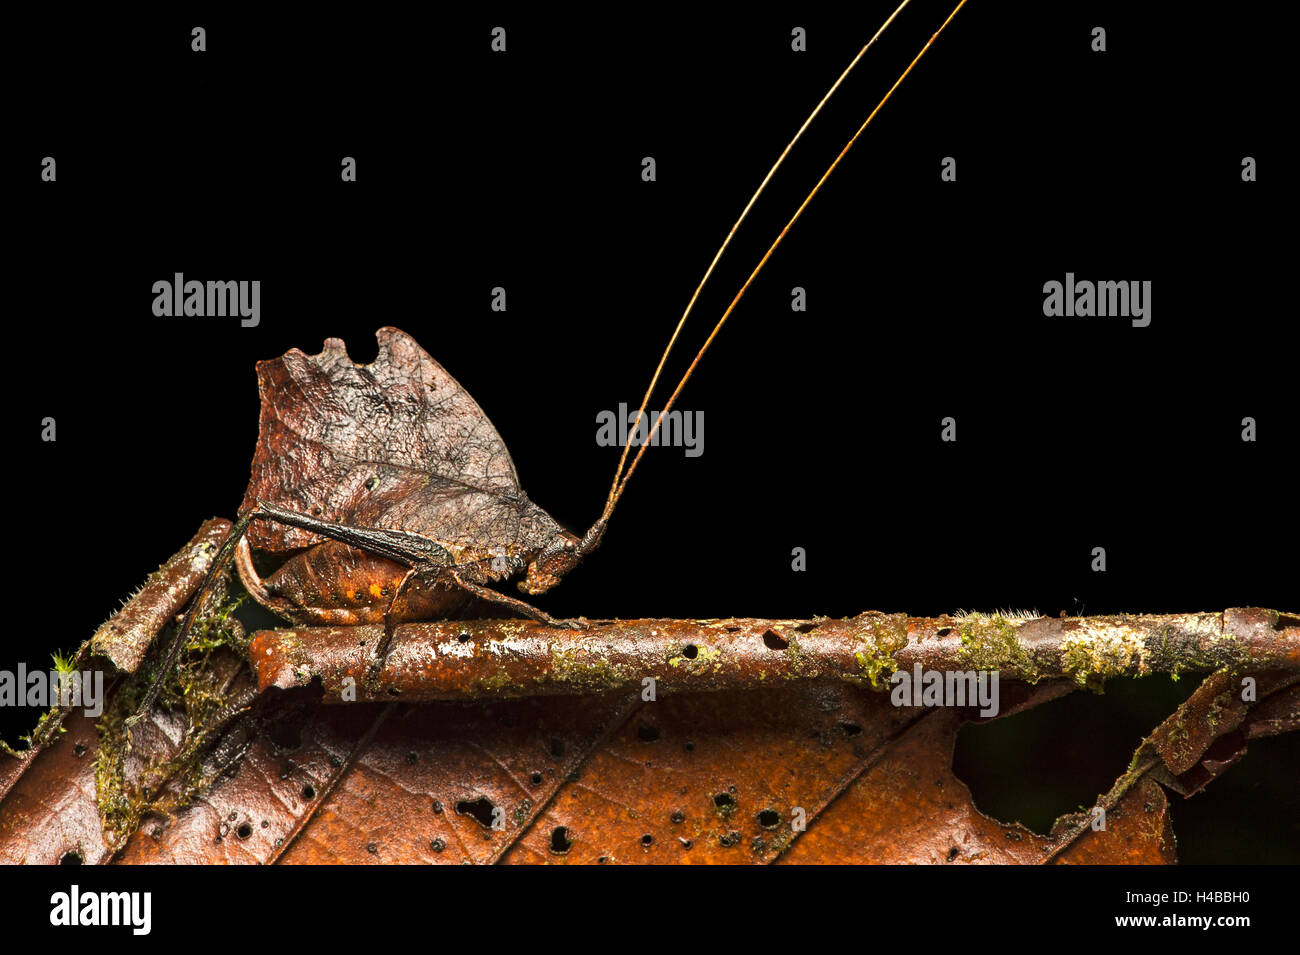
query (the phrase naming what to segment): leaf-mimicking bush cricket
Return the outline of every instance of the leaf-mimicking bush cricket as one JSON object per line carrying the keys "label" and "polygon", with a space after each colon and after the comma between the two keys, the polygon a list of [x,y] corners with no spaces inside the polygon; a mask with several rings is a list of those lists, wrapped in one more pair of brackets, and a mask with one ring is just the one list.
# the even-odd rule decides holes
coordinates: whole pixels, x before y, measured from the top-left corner
{"label": "leaf-mimicking bush cricket", "polygon": [[[524,494],[505,444],[469,394],[409,336],[394,328],[379,329],[379,356],[370,366],[353,365],[339,339],[328,339],[321,354],[308,356],[296,349],[258,366],[262,411],[251,481],[238,517],[164,656],[162,674],[173,667],[218,578],[233,560],[250,595],[285,616],[342,623],[383,619],[387,638],[377,657],[382,664],[395,621],[429,616],[467,594],[553,626],[585,628],[583,620],[558,620],[527,602],[490,587],[523,574],[517,587],[530,597],[546,593],[600,545],[612,513],[644,453],[695,368],[744,293],[818,190],[902,81],[966,2],[960,1],[843,148],[748,277],[696,355],[629,464],[630,434],[601,514],[582,536],[568,532]],[[780,155],[719,248],[675,328],[639,407],[637,422],[643,417],[668,357],[707,280],[764,188],[841,82],[911,0],[903,0],[842,73]],[[253,549],[288,559],[264,580],[252,556]],[[155,701],[161,681],[154,679],[132,720],[139,720]]]}

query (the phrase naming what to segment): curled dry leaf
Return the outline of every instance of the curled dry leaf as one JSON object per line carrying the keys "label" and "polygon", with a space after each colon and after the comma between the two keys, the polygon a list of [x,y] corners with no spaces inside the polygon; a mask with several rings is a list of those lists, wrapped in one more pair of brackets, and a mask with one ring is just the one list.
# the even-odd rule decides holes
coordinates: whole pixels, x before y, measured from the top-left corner
{"label": "curled dry leaf", "polygon": [[219,547],[231,529],[231,522],[220,519],[210,519],[204,523],[191,541],[164,564],[134,593],[121,610],[111,616],[90,639],[94,654],[108,658],[119,671],[135,673],[158,632],[176,617],[194,594],[206,574]]}

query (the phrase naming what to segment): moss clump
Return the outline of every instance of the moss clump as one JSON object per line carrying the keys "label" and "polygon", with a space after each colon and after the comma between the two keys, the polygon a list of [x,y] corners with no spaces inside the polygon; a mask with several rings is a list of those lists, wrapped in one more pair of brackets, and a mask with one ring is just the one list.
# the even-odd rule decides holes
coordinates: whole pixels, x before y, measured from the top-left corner
{"label": "moss clump", "polygon": [[975,613],[963,617],[958,631],[960,642],[959,656],[964,665],[972,669],[988,671],[1007,671],[1016,678],[1035,684],[1042,677],[1034,657],[1018,638],[1020,623],[1009,619],[1001,614],[986,615]]}
{"label": "moss clump", "polygon": [[[216,656],[234,653],[239,658],[246,656],[248,639],[243,627],[232,615],[244,598],[230,598],[224,590],[213,595],[219,608],[197,621],[175,669],[160,674],[161,652],[116,690],[96,725],[99,737],[94,770],[99,814],[106,841],[112,851],[118,851],[147,815],[169,815],[186,806],[227,768],[223,761],[203,759],[211,743],[239,712],[231,697],[230,682],[213,663]],[[154,678],[162,681],[156,706],[181,714],[185,742],[169,756],[159,755],[127,767],[130,743],[126,721],[135,711]],[[168,643],[165,636],[155,642],[155,651]]]}
{"label": "moss clump", "polygon": [[1144,635],[1140,631],[1120,626],[1109,626],[1100,629],[1084,625],[1061,642],[1061,669],[1080,686],[1101,693],[1106,678],[1134,673],[1140,677],[1151,672],[1147,660],[1148,652]]}
{"label": "moss clump", "polygon": [[[73,707],[61,706],[56,698],[54,702],[38,719],[31,733],[19,736],[19,740],[26,745],[23,750],[16,749],[0,738],[0,752],[18,759],[25,759],[32,755],[33,750],[42,748],[67,731],[61,720]],[[89,654],[89,640],[75,652],[66,656],[57,650],[51,655],[54,671],[59,677],[70,677]]]}
{"label": "moss clump", "polygon": [[882,674],[891,673],[899,668],[893,655],[907,645],[908,637],[905,619],[902,615],[887,616],[881,615],[870,622],[869,627],[861,634],[862,648],[854,653],[862,677],[874,688],[880,688],[879,678]]}
{"label": "moss clump", "polygon": [[617,688],[631,681],[631,676],[622,668],[603,658],[597,658],[575,650],[563,650],[553,647],[551,653],[552,662],[551,671],[555,680],[582,688],[597,691]]}

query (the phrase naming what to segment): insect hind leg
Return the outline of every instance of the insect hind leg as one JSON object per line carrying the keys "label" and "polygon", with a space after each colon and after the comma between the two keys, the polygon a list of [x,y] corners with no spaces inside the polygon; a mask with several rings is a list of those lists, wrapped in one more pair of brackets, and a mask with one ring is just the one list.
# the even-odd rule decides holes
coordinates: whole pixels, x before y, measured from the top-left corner
{"label": "insect hind leg", "polygon": [[231,561],[250,524],[256,519],[268,519],[310,531],[411,566],[429,566],[448,565],[453,561],[450,553],[430,539],[409,532],[358,527],[322,520],[258,500],[254,505],[239,515],[210,565],[208,572],[180,627],[166,650],[159,670],[147,689],[135,713],[126,721],[128,731],[141,720],[155,703],[165,678],[175,666],[196,620],[205,610],[214,585]]}
{"label": "insect hind leg", "polygon": [[439,565],[452,563],[452,555],[435,541],[421,535],[405,531],[359,527],[320,519],[259,501],[252,510],[255,518],[271,519],[286,525],[300,528],[410,566],[422,563]]}

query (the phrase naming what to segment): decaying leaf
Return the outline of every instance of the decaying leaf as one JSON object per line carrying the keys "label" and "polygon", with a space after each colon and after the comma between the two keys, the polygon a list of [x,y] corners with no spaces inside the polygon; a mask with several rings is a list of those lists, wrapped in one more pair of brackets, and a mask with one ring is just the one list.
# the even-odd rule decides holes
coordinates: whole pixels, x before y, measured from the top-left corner
{"label": "decaying leaf", "polygon": [[[1092,828],[1089,813],[1064,815],[1047,836],[982,814],[951,767],[957,729],[977,715],[975,707],[898,706],[865,675],[793,670],[773,685],[701,691],[685,684],[652,700],[623,690],[593,694],[578,680],[575,694],[500,699],[478,684],[479,700],[328,704],[317,685],[265,689],[253,704],[254,671],[220,644],[205,664],[212,701],[204,734],[173,692],[164,697],[131,751],[122,750],[119,720],[134,704],[144,672],[123,677],[100,725],[72,713],[65,735],[33,759],[0,807],[0,859],[51,863],[71,854],[84,862],[665,863],[1167,863],[1176,860],[1165,790],[1193,793],[1230,764],[1248,739],[1292,729],[1300,722],[1295,670],[1260,671],[1257,702],[1240,700],[1236,678],[1217,671],[1142,746],[1100,805],[1106,812],[1106,828]],[[1007,681],[1002,717],[1078,692],[1079,682],[1068,674],[1032,684]],[[728,626],[675,621],[671,631],[705,649]],[[812,633],[814,622],[748,621],[739,633]],[[913,629],[938,633],[946,619],[904,618]],[[501,622],[471,621],[458,625],[463,633],[502,626]],[[482,650],[452,638],[466,655]]]}
{"label": "decaying leaf", "polygon": [[92,652],[107,657],[120,672],[133,673],[139,667],[157,633],[173,619],[189,601],[206,574],[218,548],[231,529],[230,521],[211,519],[203,524],[191,542],[159,568],[117,613],[113,614],[94,634],[91,641]]}

